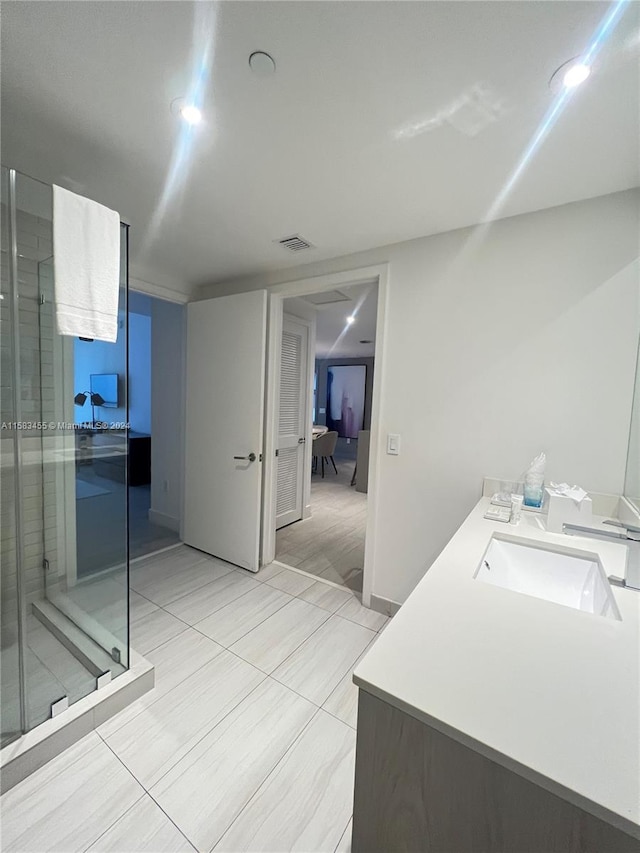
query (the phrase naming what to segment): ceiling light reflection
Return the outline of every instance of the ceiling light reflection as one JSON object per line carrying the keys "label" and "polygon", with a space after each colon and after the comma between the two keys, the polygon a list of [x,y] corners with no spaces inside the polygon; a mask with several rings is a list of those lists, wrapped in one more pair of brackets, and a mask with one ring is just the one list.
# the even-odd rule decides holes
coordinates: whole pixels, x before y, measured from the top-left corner
{"label": "ceiling light reflection", "polygon": [[202,113],[200,109],[194,105],[185,105],[180,112],[183,119],[190,125],[196,125],[200,123],[202,119]]}
{"label": "ceiling light reflection", "polygon": [[591,70],[590,66],[582,63],[576,63],[569,68],[564,75],[563,80],[563,85],[567,88],[574,88],[582,83],[590,76]]}

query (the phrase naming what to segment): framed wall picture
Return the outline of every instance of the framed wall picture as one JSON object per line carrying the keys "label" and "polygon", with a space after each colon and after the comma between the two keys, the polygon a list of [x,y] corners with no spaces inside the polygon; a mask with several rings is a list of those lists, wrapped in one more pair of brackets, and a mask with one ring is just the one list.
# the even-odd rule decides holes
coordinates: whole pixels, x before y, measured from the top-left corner
{"label": "framed wall picture", "polygon": [[326,421],[329,431],[335,430],[341,438],[358,438],[358,432],[364,428],[365,391],[366,383],[366,365],[344,365],[342,366],[328,366],[327,371],[327,412]]}

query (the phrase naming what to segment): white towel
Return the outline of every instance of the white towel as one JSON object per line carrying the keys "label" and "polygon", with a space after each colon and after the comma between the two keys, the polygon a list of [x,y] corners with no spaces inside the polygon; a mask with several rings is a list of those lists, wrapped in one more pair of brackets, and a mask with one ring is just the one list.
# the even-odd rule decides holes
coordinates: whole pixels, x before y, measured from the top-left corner
{"label": "white towel", "polygon": [[115,342],[117,337],[120,254],[120,219],[119,214],[91,200],[54,185],[53,190],[53,212],[54,286],[57,326],[59,334]]}

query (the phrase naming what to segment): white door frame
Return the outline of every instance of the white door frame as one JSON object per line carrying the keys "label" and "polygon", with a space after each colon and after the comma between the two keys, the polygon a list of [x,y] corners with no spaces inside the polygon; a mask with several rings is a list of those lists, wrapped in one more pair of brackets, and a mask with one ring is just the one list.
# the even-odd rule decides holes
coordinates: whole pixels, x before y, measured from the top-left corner
{"label": "white door frame", "polygon": [[[315,366],[314,360],[315,356],[315,320],[300,317],[287,312],[286,317],[306,329],[306,345],[304,355],[306,369],[304,379],[304,429],[303,436],[305,440],[301,466],[302,472],[302,490],[300,498],[302,504],[301,511],[301,519],[308,518],[311,514],[310,504],[312,449],[312,407],[311,402],[312,398],[310,389],[312,388]],[[280,388],[280,375],[281,357],[278,361],[278,388]]]}
{"label": "white door frame", "polygon": [[262,564],[266,565],[275,559],[276,541],[275,521],[276,503],[277,469],[275,452],[278,432],[279,357],[285,299],[368,282],[378,283],[378,294],[371,430],[371,449],[369,467],[369,480],[362,601],[365,606],[370,606],[375,564],[375,542],[378,508],[377,493],[379,470],[381,395],[382,378],[384,374],[384,343],[386,328],[386,312],[388,288],[388,263],[341,272],[316,276],[272,286],[269,290],[267,344],[267,364],[264,445],[262,543]]}

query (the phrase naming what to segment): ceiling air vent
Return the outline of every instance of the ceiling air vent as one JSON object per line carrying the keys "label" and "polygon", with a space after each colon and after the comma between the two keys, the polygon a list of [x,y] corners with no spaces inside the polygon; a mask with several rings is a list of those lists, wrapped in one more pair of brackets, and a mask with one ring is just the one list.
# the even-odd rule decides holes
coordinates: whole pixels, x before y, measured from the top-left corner
{"label": "ceiling air vent", "polygon": [[311,243],[301,236],[296,234],[276,241],[278,244],[290,251],[296,253],[314,247]]}
{"label": "ceiling air vent", "polygon": [[316,306],[325,306],[341,302],[349,302],[351,301],[350,297],[337,290],[331,290],[318,293],[303,297],[307,301]]}

